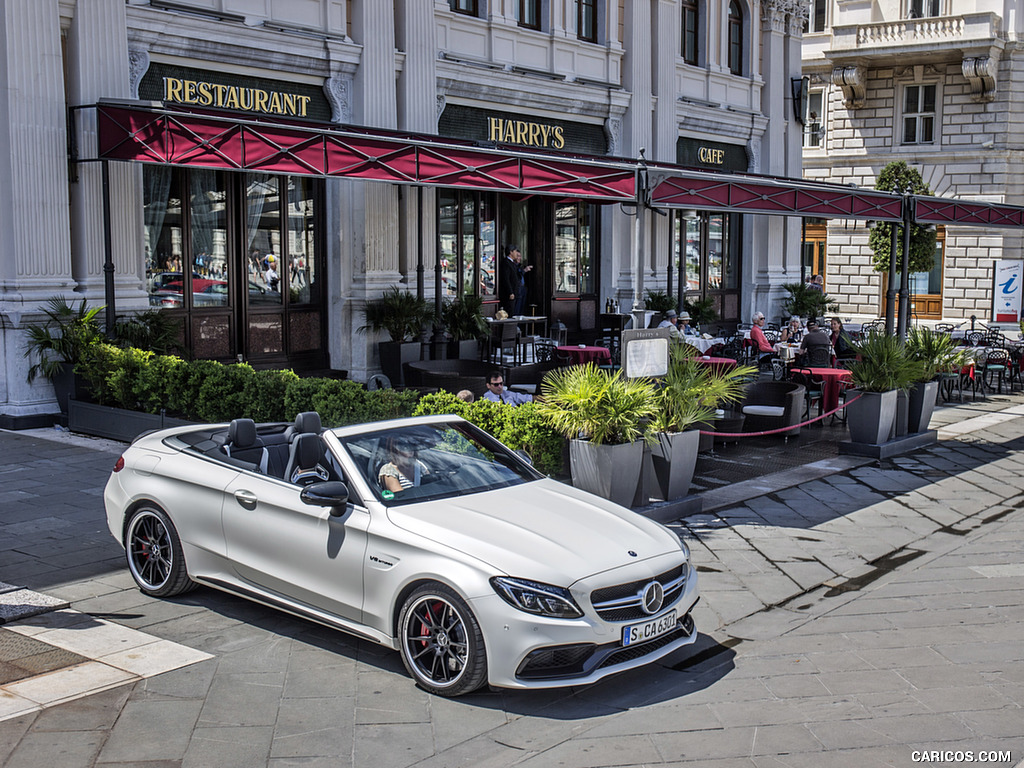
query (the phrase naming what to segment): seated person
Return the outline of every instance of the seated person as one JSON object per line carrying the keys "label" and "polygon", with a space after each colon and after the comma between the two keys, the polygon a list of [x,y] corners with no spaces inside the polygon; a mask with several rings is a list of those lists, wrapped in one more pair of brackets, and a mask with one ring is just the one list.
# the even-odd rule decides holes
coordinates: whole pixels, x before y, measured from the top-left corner
{"label": "seated person", "polygon": [[494,402],[498,402],[514,406],[534,401],[532,395],[510,391],[504,388],[503,379],[503,374],[499,371],[494,371],[487,376],[487,391],[483,394],[484,399]]}
{"label": "seated person", "polygon": [[800,364],[809,367],[831,367],[831,342],[829,336],[819,328],[817,320],[812,318],[807,321],[807,332],[803,338],[800,349],[796,352]]}
{"label": "seated person", "polygon": [[684,311],[678,315],[678,321],[677,330],[680,336],[699,336],[699,332],[690,326],[691,319],[689,313]]}
{"label": "seated person", "polygon": [[796,316],[792,316],[788,322],[787,326],[781,331],[780,341],[790,343],[796,343],[800,342],[803,335],[800,318]]}
{"label": "seated person", "polygon": [[429,470],[417,457],[417,448],[410,444],[399,441],[394,441],[389,452],[390,461],[382,466],[378,473],[378,483],[384,491],[400,492],[408,488],[421,485],[423,476],[429,474]]}
{"label": "seated person", "polygon": [[774,354],[774,349],[765,336],[763,330],[766,320],[765,315],[759,311],[752,316],[752,327],[750,333],[750,340],[755,349],[759,364],[764,362]]}
{"label": "seated person", "polygon": [[852,341],[848,335],[844,330],[842,320],[837,317],[833,317],[830,321],[832,334],[831,332],[830,340],[837,359],[850,359],[855,358],[857,353]]}
{"label": "seated person", "polygon": [[680,331],[678,327],[679,318],[675,310],[669,309],[665,314],[663,320],[658,324],[657,328],[669,328],[671,331],[672,338],[679,338],[680,334]]}

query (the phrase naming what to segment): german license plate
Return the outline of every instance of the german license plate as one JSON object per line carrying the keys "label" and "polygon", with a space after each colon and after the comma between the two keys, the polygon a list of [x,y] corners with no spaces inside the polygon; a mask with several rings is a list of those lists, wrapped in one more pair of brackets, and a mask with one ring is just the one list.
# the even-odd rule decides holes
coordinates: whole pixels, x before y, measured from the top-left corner
{"label": "german license plate", "polygon": [[626,646],[638,644],[653,639],[674,629],[677,623],[676,610],[667,613],[644,622],[626,626],[623,630],[622,645]]}

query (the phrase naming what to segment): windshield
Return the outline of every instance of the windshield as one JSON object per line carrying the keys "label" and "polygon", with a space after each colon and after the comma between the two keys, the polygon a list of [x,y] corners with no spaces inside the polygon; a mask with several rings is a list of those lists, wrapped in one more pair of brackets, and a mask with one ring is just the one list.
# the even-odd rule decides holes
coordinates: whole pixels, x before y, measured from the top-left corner
{"label": "windshield", "polygon": [[536,480],[543,477],[519,457],[505,448],[492,437],[467,422],[421,424],[338,438],[380,501],[390,506],[440,499],[502,488]]}

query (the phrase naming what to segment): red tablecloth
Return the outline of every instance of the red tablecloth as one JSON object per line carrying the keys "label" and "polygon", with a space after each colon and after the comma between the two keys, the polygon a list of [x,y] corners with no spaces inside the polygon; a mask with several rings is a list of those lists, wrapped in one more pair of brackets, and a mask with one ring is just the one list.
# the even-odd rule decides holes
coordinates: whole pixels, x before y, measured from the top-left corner
{"label": "red tablecloth", "polygon": [[611,356],[609,349],[597,346],[558,346],[557,351],[569,357],[571,364],[579,364],[591,362],[610,362]]}
{"label": "red tablecloth", "polygon": [[842,368],[806,368],[800,367],[792,370],[807,373],[813,377],[822,381],[823,385],[822,405],[825,412],[833,410],[838,407],[840,387],[841,382],[852,382],[852,377],[850,371]]}
{"label": "red tablecloth", "polygon": [[730,358],[720,357],[699,356],[695,358],[696,362],[718,369],[725,369],[732,368],[737,366],[737,360]]}

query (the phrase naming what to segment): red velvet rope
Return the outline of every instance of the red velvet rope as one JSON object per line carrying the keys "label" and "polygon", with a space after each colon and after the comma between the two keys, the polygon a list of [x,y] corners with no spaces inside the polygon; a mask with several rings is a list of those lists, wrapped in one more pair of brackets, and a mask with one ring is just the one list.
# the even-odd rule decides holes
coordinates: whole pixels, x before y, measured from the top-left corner
{"label": "red velvet rope", "polygon": [[786,427],[763,431],[753,432],[727,433],[701,430],[700,435],[719,437],[742,437],[761,436],[789,432],[799,428],[813,423],[823,419],[833,414],[859,399],[862,395],[858,394],[840,406],[808,421]]}

